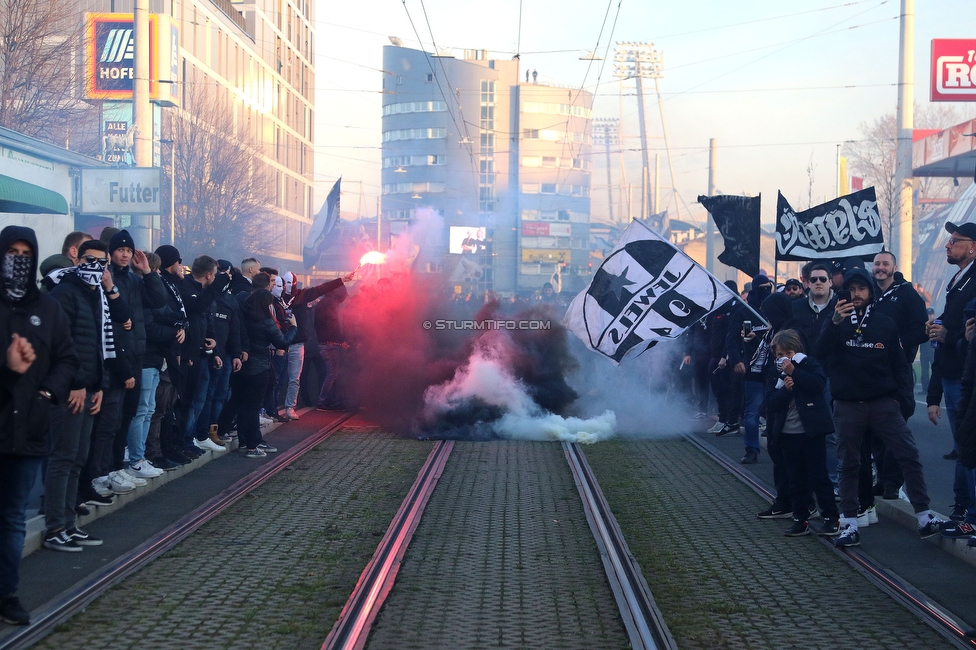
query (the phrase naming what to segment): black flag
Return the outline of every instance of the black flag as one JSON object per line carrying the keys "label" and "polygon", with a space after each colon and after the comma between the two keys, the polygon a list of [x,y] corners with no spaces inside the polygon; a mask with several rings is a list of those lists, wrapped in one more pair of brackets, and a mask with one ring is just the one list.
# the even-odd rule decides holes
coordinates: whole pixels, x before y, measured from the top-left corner
{"label": "black flag", "polygon": [[883,250],[884,240],[874,187],[870,187],[797,213],[780,193],[778,198],[776,224],[776,259],[787,261],[826,260],[873,255]]}
{"label": "black flag", "polygon": [[698,200],[712,216],[725,241],[725,249],[717,259],[724,264],[738,269],[753,277],[760,272],[760,196],[752,197],[725,195],[711,197],[699,196]]}

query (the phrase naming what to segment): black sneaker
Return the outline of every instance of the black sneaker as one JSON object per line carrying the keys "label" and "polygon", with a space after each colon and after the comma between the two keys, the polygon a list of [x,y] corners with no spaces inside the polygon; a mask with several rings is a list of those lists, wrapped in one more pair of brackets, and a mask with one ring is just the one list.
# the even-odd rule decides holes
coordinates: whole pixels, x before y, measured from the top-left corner
{"label": "black sneaker", "polygon": [[714,434],[718,437],[738,433],[740,429],[740,425],[737,423],[733,423],[731,424],[727,424],[719,431]]}
{"label": "black sneaker", "polygon": [[940,533],[941,525],[947,523],[946,521],[930,515],[930,519],[925,525],[918,528],[919,535],[921,539],[926,539],[934,536]]}
{"label": "black sneaker", "polygon": [[838,519],[833,519],[825,518],[821,527],[819,535],[824,536],[837,536],[840,531]]}
{"label": "black sneaker", "polygon": [[91,514],[91,510],[83,503],[75,505],[75,512],[77,516],[86,516]]}
{"label": "black sneaker", "polygon": [[965,520],[967,511],[967,506],[959,505],[953,505],[952,510],[948,518],[952,521],[960,522]]}
{"label": "black sneaker", "polygon": [[157,457],[148,461],[156,468],[166,471],[174,471],[179,468],[181,464],[163,457]]}
{"label": "black sneaker", "polygon": [[102,496],[92,491],[92,493],[88,495],[85,502],[87,505],[100,506],[110,506],[114,504],[114,496]]}
{"label": "black sneaker", "polygon": [[99,546],[103,544],[103,540],[92,535],[81,529],[75,527],[66,530],[65,534],[73,540],[78,546]]}
{"label": "black sneaker", "polygon": [[974,536],[969,539],[967,543],[967,547],[976,547],[976,536]]}
{"label": "black sneaker", "polygon": [[941,537],[953,539],[967,537],[971,537],[976,534],[976,527],[968,523],[962,522],[946,522],[940,529]]}
{"label": "black sneaker", "polygon": [[257,444],[257,449],[264,451],[266,453],[274,453],[279,450],[275,447],[265,442]]}
{"label": "black sneaker", "polygon": [[754,464],[758,463],[758,452],[751,450],[747,450],[744,455],[740,460],[740,464]]}
{"label": "black sneaker", "polygon": [[180,451],[173,451],[163,456],[165,459],[171,462],[175,463],[180,466],[185,465],[190,463],[194,460],[185,455]]}
{"label": "black sneaker", "polygon": [[67,535],[64,529],[60,529],[55,531],[48,531],[45,536],[43,546],[51,550],[67,552],[79,552],[83,550],[72,538]]}
{"label": "black sneaker", "polygon": [[8,597],[0,598],[0,620],[12,625],[30,625],[30,614],[25,610],[16,596],[10,596]]}
{"label": "black sneaker", "polygon": [[784,532],[784,536],[791,537],[796,537],[808,535],[811,533],[810,527],[806,521],[802,521],[794,520],[792,526]]}
{"label": "black sneaker", "polygon": [[758,513],[757,512],[757,517],[761,519],[788,519],[792,518],[792,510],[787,510],[774,505],[769,508]]}
{"label": "black sneaker", "polygon": [[847,526],[833,542],[834,546],[840,548],[859,546],[860,540],[859,530],[851,526]]}

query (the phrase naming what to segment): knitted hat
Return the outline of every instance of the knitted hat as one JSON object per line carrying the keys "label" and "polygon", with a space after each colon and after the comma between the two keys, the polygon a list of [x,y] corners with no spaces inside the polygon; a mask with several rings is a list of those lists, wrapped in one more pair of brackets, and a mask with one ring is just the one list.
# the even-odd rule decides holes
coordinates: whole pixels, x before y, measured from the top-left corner
{"label": "knitted hat", "polygon": [[133,239],[127,231],[123,229],[113,235],[110,240],[108,245],[110,254],[116,250],[123,247],[128,247],[134,252],[136,249]]}
{"label": "knitted hat", "polygon": [[171,245],[161,245],[156,249],[155,253],[159,256],[161,261],[160,266],[161,269],[165,269],[182,260],[179,250],[175,247]]}

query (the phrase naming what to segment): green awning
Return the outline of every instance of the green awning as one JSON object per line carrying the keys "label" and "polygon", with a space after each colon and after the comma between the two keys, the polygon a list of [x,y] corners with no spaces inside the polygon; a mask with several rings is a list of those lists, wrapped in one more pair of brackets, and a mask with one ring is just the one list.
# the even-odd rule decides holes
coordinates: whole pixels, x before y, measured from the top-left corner
{"label": "green awning", "polygon": [[53,191],[19,180],[0,174],[0,213],[58,214],[68,214],[69,210],[67,202],[63,196]]}

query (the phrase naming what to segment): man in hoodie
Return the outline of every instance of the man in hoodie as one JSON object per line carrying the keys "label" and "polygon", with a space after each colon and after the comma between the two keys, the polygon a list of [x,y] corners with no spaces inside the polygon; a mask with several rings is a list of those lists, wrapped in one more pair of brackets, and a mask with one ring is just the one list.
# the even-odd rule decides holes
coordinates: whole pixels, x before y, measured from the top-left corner
{"label": "man in hoodie", "polygon": [[915,406],[910,368],[900,344],[897,326],[891,319],[873,308],[874,280],[864,269],[855,268],[847,272],[843,287],[851,292],[851,300],[838,300],[830,322],[825,328],[818,344],[818,358],[824,362],[830,382],[830,389],[834,404],[834,418],[838,436],[839,467],[840,520],[841,534],[833,543],[839,547],[858,546],[860,541],[857,517],[859,509],[858,488],[862,440],[870,431],[881,438],[903,471],[906,491],[917,517],[919,534],[923,539],[939,534],[942,522],[930,510],[926,484],[916,444],[903,416]]}
{"label": "man in hoodie", "polygon": [[[873,263],[873,275],[876,283],[874,309],[892,319],[898,328],[900,341],[908,364],[912,365],[917,355],[920,345],[928,339],[926,331],[927,317],[925,303],[910,282],[905,281],[898,269],[896,256],[891,252],[883,251],[875,256]],[[903,482],[901,471],[879,437],[873,436],[872,441],[872,452],[878,472],[878,488],[874,494],[889,499],[898,499],[898,490]]]}
{"label": "man in hoodie", "polygon": [[44,458],[49,452],[51,415],[54,408],[65,403],[69,394],[69,386],[79,367],[79,362],[71,336],[70,323],[55,299],[40,292],[35,282],[38,262],[36,235],[31,228],[7,225],[0,233],[0,336],[6,350],[5,362],[0,368],[0,437],[0,620],[17,625],[29,625],[29,615],[18,600],[19,570],[26,529],[25,518],[29,495]]}
{"label": "man in hoodie", "polygon": [[759,418],[764,396],[764,381],[769,353],[768,342],[764,338],[769,329],[765,323],[757,322],[754,314],[758,313],[763,302],[772,292],[773,284],[764,274],[758,274],[752,281],[746,305],[740,306],[733,315],[728,328],[727,341],[729,361],[734,373],[742,377],[745,397],[742,422],[744,429],[745,453],[740,462],[744,464],[757,463],[760,451],[759,432]]}

